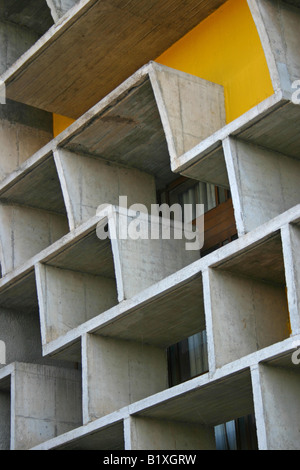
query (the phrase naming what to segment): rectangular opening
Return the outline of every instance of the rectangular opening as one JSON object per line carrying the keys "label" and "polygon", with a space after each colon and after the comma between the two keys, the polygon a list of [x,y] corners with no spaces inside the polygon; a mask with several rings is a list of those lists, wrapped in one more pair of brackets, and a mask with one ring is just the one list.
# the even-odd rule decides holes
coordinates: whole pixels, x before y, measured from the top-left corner
{"label": "rectangular opening", "polygon": [[216,366],[218,367],[261,349],[281,341],[289,337],[291,330],[286,289],[281,237],[279,231],[262,242],[248,248],[216,266],[209,272],[211,295],[211,310],[212,316]]}
{"label": "rectangular opening", "polygon": [[112,307],[118,303],[118,296],[113,257],[110,240],[99,240],[94,229],[78,241],[65,248],[46,262],[40,264],[37,268],[37,275],[40,311],[44,322],[45,330],[45,338],[47,342],[55,339]]}

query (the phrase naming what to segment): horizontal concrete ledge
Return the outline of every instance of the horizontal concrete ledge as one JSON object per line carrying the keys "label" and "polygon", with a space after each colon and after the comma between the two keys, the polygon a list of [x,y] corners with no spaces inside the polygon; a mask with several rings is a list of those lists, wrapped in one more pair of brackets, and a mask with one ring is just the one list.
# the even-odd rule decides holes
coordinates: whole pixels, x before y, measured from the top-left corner
{"label": "horizontal concrete ledge", "polygon": [[59,179],[53,157],[52,152],[41,152],[39,158],[33,158],[27,161],[0,184],[0,201],[6,203],[10,203],[22,205],[57,213],[67,216],[67,213]]}
{"label": "horizontal concrete ledge", "polygon": [[[24,164],[1,183],[0,194],[3,193],[22,177],[22,173],[27,173],[48,155],[49,151],[57,153],[67,151],[74,154],[97,157],[103,161],[113,162],[128,168],[135,168],[154,176],[157,190],[163,189],[178,176],[171,171],[170,161],[188,150],[218,129],[222,128],[225,123],[224,92],[223,87],[194,76],[160,65],[154,62],[150,62],[137,71],[85,113],[50,143],[30,158]],[[208,107],[214,112],[207,112]],[[143,159],[139,158],[142,153]]]}
{"label": "horizontal concrete ledge", "polygon": [[[183,414],[188,410],[192,398],[196,400],[197,406],[201,403],[200,396],[202,401],[201,408],[206,414],[205,423],[217,424],[228,418],[234,418],[230,412],[227,417],[222,416],[215,422],[211,413],[209,417],[209,408],[205,410],[206,400],[210,400],[215,390],[226,393],[224,399],[229,402],[232,398],[232,389],[230,385],[226,394],[227,384],[233,381],[242,388],[236,388],[236,396],[240,401],[240,411],[253,408],[252,397],[252,386],[250,376],[251,369],[259,364],[267,363],[296,370],[298,366],[293,366],[291,356],[300,342],[299,335],[259,351],[218,369],[212,374],[206,374],[132,404],[71,431],[34,447],[30,450],[43,450],[77,448],[90,448],[89,439],[98,436],[101,446],[101,440],[105,444],[105,432],[107,428],[117,426],[130,416],[153,417],[158,417],[175,421],[182,421],[182,415],[176,416],[173,411]],[[193,421],[201,421],[201,415],[194,412],[188,417]]]}
{"label": "horizontal concrete ledge", "polygon": [[[180,270],[141,292],[130,299],[125,300],[116,306],[97,316],[53,341],[43,344],[43,354],[64,358],[64,351],[68,346],[75,343],[79,344],[81,336],[86,333],[92,333],[102,335],[108,334],[117,337],[121,334],[126,334],[128,339],[139,341],[141,337],[141,331],[137,325],[136,331],[134,328],[126,333],[126,325],[132,326],[133,322],[137,320],[139,311],[147,310],[157,303],[157,305],[166,298],[175,294],[178,289],[183,289],[200,277],[202,272],[210,268],[216,268],[231,261],[234,257],[243,256],[252,250],[258,249],[279,233],[281,228],[292,223],[300,223],[300,204],[248,234]],[[161,341],[161,331],[151,339],[153,343]],[[173,338],[170,334],[170,338],[176,340],[176,328]],[[190,333],[195,326],[192,324]],[[201,315],[198,320],[199,327]],[[162,342],[163,346],[168,343]]]}
{"label": "horizontal concrete ledge", "polygon": [[[156,58],[178,40],[224,3],[224,0],[215,0],[208,2],[189,0],[183,6],[181,1],[168,0],[158,5],[149,6],[149,2],[145,0],[133,5],[120,2],[99,2],[95,0],[82,0],[67,13],[10,68],[2,77],[7,86],[7,97],[18,101],[33,105],[39,108],[67,116],[77,118],[81,115],[145,63]],[[111,52],[117,42],[118,47],[112,56]],[[76,55],[76,68],[71,65]],[[130,60],[124,51],[131,51]],[[135,31],[129,36],[127,30]],[[111,24],[108,31],[106,24]],[[99,46],[91,48],[91,44]],[[153,23],[158,26],[153,29]],[[88,34],[81,33],[88,30]]]}
{"label": "horizontal concrete ledge", "polygon": [[[283,91],[278,91],[241,116],[214,133],[190,150],[171,162],[172,171],[183,174],[193,174],[193,167],[200,163],[219,147],[222,147],[222,142],[228,137],[233,136],[238,137],[263,146],[264,142],[266,146],[270,145],[270,136],[278,137],[275,130],[272,131],[272,125],[275,129],[276,119],[273,124],[272,120],[284,113],[285,110],[293,109],[298,110],[298,106],[283,98]],[[288,122],[285,124],[289,126],[289,133],[298,134],[296,128],[292,129]],[[274,146],[275,151],[284,151],[277,142]],[[266,126],[265,130],[261,131],[261,126]],[[284,119],[282,119],[282,125],[284,125]],[[269,120],[271,123],[267,126]],[[284,141],[282,138],[281,145]]]}

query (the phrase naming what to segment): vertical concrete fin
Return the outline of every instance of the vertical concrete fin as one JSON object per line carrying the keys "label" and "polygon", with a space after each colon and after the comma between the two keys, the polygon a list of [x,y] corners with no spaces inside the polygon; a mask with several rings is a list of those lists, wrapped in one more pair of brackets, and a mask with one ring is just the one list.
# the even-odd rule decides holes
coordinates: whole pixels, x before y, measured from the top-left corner
{"label": "vertical concrete fin", "polygon": [[119,196],[127,197],[127,202],[129,206],[137,203],[143,203],[150,211],[151,204],[155,204],[156,198],[155,182],[154,177],[148,174],[132,168],[126,168],[116,164],[112,164],[102,159],[79,154],[62,149],[55,150],[55,159],[65,199],[65,203],[68,210],[70,225],[72,229],[96,215],[97,207],[106,204],[119,205]]}
{"label": "vertical concrete fin", "polygon": [[260,365],[255,365],[251,367],[251,378],[252,382],[253,398],[255,414],[256,425],[258,444],[259,450],[268,450],[267,437],[264,403],[261,380],[260,369]]}
{"label": "vertical concrete fin", "polygon": [[224,142],[224,150],[232,192],[233,203],[235,211],[237,226],[240,235],[247,233],[298,204],[299,200],[299,188],[300,164],[298,160],[268,149],[231,137]]}
{"label": "vertical concrete fin", "polygon": [[300,264],[299,260],[300,246],[300,231],[299,227],[291,225],[285,225],[281,230],[281,234],[283,246],[283,254],[285,269],[286,284],[291,328],[292,335],[296,335],[300,333]]}
{"label": "vertical concrete fin", "polygon": [[109,414],[153,394],[160,392],[168,387],[168,377],[167,356],[165,350],[145,344],[94,335],[87,335],[85,371],[86,394],[88,392],[88,420],[91,421]]}
{"label": "vertical concrete fin", "polygon": [[226,122],[225,110],[224,91],[223,87],[219,85],[188,74],[153,63],[149,73],[150,78],[165,132],[171,158],[173,160],[191,149],[207,137],[224,126]]}
{"label": "vertical concrete fin", "polygon": [[282,90],[286,98],[290,99],[293,92],[292,85],[295,80],[299,80],[300,74],[300,61],[299,54],[300,32],[299,28],[300,8],[279,0],[275,2],[268,0],[247,0],[255,23],[260,36],[267,60],[273,85],[275,91]]}

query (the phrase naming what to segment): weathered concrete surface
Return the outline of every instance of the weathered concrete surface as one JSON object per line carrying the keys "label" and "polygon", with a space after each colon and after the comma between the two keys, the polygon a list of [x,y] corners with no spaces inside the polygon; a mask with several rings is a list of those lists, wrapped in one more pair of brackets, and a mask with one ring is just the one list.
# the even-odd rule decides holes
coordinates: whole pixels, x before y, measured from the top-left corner
{"label": "weathered concrete surface", "polygon": [[39,210],[24,206],[0,204],[0,228],[1,258],[2,274],[5,275],[60,238],[68,232],[68,225],[65,217],[54,213]]}
{"label": "weathered concrete surface", "polygon": [[300,35],[299,24],[300,14],[299,3],[296,7],[281,0],[277,1],[267,0],[247,0],[259,33],[265,53],[269,68],[273,85],[275,91],[282,89],[288,99],[290,99],[293,91],[291,87],[294,80],[299,80],[300,74],[300,62],[298,49],[298,45],[300,41]]}
{"label": "weathered concrete surface", "polygon": [[210,271],[209,275],[210,283],[210,296],[212,315],[212,328],[214,341],[215,357],[217,368],[272,344],[283,340],[288,337],[288,312],[285,288],[270,284],[260,282],[253,279],[240,277],[230,273]]}
{"label": "weathered concrete surface", "polygon": [[300,333],[300,260],[299,256],[300,244],[300,229],[299,225],[290,224],[288,227],[282,227],[281,234],[283,242],[283,254],[285,267],[285,271],[287,290],[287,295],[289,307],[289,312],[292,332],[296,335]]}
{"label": "weathered concrete surface", "polygon": [[152,204],[156,204],[156,191],[154,177],[146,173],[137,170],[133,168],[128,168],[114,164],[99,158],[93,158],[86,155],[80,155],[59,148],[55,153],[55,159],[62,188],[69,219],[70,229],[74,228],[95,215],[99,206],[106,204],[119,205],[119,196],[127,196],[128,206],[137,203],[143,203],[150,212]]}
{"label": "weathered concrete surface", "polygon": [[79,3],[79,0],[46,0],[47,4],[50,9],[53,20],[56,22],[71,8],[78,3]]}
{"label": "weathered concrete surface", "polygon": [[59,179],[52,152],[40,151],[27,160],[14,171],[7,176],[0,184],[0,201],[7,203],[17,204],[52,212],[67,216],[65,204]]}
{"label": "weathered concrete surface", "polygon": [[49,8],[45,0],[26,0],[26,2],[18,0],[0,0],[0,17],[3,21],[24,27],[35,32],[40,36],[46,32],[53,24],[53,20],[51,16]]}
{"label": "weathered concrete surface", "polygon": [[87,335],[84,339],[83,346],[83,382],[84,404],[84,423],[106,415],[134,402],[167,388],[168,382],[167,358],[165,350],[152,347],[145,344],[119,340],[91,335]]}
{"label": "weathered concrete surface", "polygon": [[1,46],[0,55],[0,75],[4,72],[26,51],[37,41],[38,37],[37,33],[33,32],[26,28],[21,27],[18,25],[4,21],[0,20],[0,42]]}
{"label": "weathered concrete surface", "polygon": [[299,188],[300,166],[300,161],[270,150],[250,144],[241,140],[232,138],[228,138],[224,143],[224,150],[230,184],[235,212],[235,216],[239,235],[249,232],[259,226],[283,212],[296,205],[300,202]]}
{"label": "weathered concrete surface", "polygon": [[[104,3],[94,0],[83,0],[72,10],[72,14],[67,14],[10,70],[5,79],[8,86],[8,97],[61,115],[77,118],[129,77],[133,73],[150,60],[154,60],[162,53],[224,3],[224,0],[199,1],[189,0],[183,5],[180,0],[173,0],[152,4],[147,0],[131,3],[108,1]],[[72,65],[76,56],[76,68]],[[127,33],[134,30],[134,34]]]}
{"label": "weathered concrete surface", "polygon": [[263,412],[264,420],[262,424],[264,436],[264,440],[263,444],[267,450],[299,450],[300,446],[299,441],[299,435],[300,431],[299,422],[300,411],[298,398],[300,391],[300,378],[298,369],[275,367],[264,365],[260,365],[258,369],[256,388],[254,393],[259,394],[261,399],[261,408],[256,410],[260,412],[259,421],[261,422],[261,415]]}
{"label": "weathered concrete surface", "polygon": [[45,265],[39,265],[37,276],[37,282],[39,295],[40,315],[45,325],[46,336],[45,341],[51,341],[108,309],[117,304],[117,289],[115,279],[101,276],[97,276],[65,269],[61,269]]}
{"label": "weathered concrete surface", "polygon": [[12,412],[11,430],[12,434],[12,450],[24,450],[29,448],[57,435],[79,426],[82,422],[81,399],[81,375],[79,371],[54,367],[15,363],[15,370],[12,376],[12,383],[11,390],[13,407]]}
{"label": "weathered concrete surface", "polygon": [[150,71],[151,82],[153,87],[165,132],[171,159],[172,160],[193,148],[197,144],[224,126],[226,122],[224,88],[217,84],[177,71],[153,64],[153,70]]}
{"label": "weathered concrete surface", "polygon": [[[111,234],[117,229],[117,235],[116,240],[112,240],[112,245],[114,252],[116,275],[119,275],[120,282],[119,299],[128,299],[157,282],[172,274],[200,258],[200,249],[187,250],[186,245],[195,241],[195,238],[188,242],[188,234],[186,235],[182,226],[177,232],[172,231],[172,224],[166,218],[158,219],[154,215],[142,217],[133,216],[131,212],[125,213],[121,210],[117,209],[116,229],[113,228],[113,216],[109,220]],[[170,224],[170,237],[168,233],[156,239],[150,235],[159,229],[162,233],[165,222]],[[127,238],[123,237],[124,227],[127,227]],[[154,226],[154,232],[151,231]]]}
{"label": "weathered concrete surface", "polygon": [[48,113],[8,100],[5,105],[0,105],[0,180],[2,180],[33,154],[46,144],[53,138],[52,121],[52,116]]}
{"label": "weathered concrete surface", "polygon": [[184,423],[146,418],[132,417],[127,425],[129,429],[130,434],[127,438],[127,443],[126,450],[211,450],[215,450],[215,439],[213,427]]}

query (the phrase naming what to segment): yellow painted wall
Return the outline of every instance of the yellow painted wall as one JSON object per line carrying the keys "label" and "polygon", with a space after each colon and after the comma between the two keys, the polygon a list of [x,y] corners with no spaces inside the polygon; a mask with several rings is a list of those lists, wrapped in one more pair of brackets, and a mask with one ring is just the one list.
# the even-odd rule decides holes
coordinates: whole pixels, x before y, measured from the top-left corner
{"label": "yellow painted wall", "polygon": [[274,93],[262,45],[246,0],[230,0],[221,7],[159,57],[156,61],[165,65],[219,84],[224,86],[227,122],[230,122]]}
{"label": "yellow painted wall", "polygon": [[55,114],[53,114],[53,136],[55,137],[65,130],[68,127],[74,122],[74,120],[70,118],[63,116]]}
{"label": "yellow painted wall", "polygon": [[[230,122],[274,93],[262,45],[246,0],[228,0],[225,4],[159,57],[156,62],[200,77],[224,86],[227,122]],[[74,121],[70,118],[53,114],[53,126],[54,138]]]}

